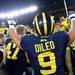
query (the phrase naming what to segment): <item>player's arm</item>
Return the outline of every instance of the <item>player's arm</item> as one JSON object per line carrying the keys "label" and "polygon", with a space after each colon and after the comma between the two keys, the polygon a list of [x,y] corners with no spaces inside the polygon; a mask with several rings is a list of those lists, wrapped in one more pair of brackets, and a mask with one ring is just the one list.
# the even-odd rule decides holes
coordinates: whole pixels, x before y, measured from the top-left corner
{"label": "player's arm", "polygon": [[69,17],[71,25],[70,24],[69,34],[70,42],[74,41],[75,39],[75,13],[74,13],[69,16]]}
{"label": "player's arm", "polygon": [[16,31],[15,28],[9,28],[8,33],[11,38],[16,44],[19,48],[21,48],[20,44],[20,40],[21,40],[20,36],[18,36]]}

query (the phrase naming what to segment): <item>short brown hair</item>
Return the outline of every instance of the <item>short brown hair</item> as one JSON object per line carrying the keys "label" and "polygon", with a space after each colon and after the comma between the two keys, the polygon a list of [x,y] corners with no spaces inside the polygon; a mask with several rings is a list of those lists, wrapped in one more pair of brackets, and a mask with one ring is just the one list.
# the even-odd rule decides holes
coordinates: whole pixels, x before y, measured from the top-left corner
{"label": "short brown hair", "polygon": [[25,29],[27,28],[23,25],[18,25],[14,28],[16,28],[17,34],[21,34],[21,35],[25,34]]}

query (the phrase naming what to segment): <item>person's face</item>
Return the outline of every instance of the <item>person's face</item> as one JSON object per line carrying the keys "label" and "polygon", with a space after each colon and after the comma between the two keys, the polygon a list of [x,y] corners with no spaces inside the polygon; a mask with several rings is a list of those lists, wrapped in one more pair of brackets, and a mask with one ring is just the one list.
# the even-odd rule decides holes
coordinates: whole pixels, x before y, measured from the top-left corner
{"label": "person's face", "polygon": [[0,34],[0,43],[4,41],[4,34]]}
{"label": "person's face", "polygon": [[63,21],[64,20],[64,16],[61,16],[60,19],[60,21]]}

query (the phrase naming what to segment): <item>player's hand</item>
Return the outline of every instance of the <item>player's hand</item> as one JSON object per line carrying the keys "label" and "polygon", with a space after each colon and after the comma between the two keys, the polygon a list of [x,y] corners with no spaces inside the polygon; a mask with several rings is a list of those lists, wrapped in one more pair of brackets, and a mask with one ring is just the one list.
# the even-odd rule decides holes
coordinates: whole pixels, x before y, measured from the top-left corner
{"label": "player's hand", "polygon": [[10,19],[9,21],[8,19],[9,28],[15,28],[13,27],[17,24],[16,23],[14,20]]}
{"label": "player's hand", "polygon": [[17,35],[15,28],[9,28],[8,33],[9,36],[14,37],[15,35],[16,33]]}
{"label": "player's hand", "polygon": [[75,45],[74,44],[70,44],[70,47],[75,48]]}
{"label": "player's hand", "polygon": [[20,39],[21,41],[20,35],[19,37],[15,29],[16,28],[9,28],[8,33],[10,37],[15,43],[19,48],[21,48],[20,43]]}
{"label": "player's hand", "polygon": [[75,20],[75,12],[70,12],[68,18],[70,20]]}

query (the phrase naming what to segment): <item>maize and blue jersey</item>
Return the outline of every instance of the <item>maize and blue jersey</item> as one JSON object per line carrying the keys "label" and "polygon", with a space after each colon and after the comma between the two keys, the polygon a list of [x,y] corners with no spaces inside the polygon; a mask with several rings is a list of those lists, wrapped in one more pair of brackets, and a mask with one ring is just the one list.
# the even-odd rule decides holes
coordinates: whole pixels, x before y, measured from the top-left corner
{"label": "maize and blue jersey", "polygon": [[18,48],[14,42],[9,38],[6,40],[6,49],[7,55],[5,68],[7,72],[13,75],[23,75],[24,70],[25,72],[26,66],[26,60],[25,51]]}
{"label": "maize and blue jersey", "polygon": [[65,55],[66,48],[68,44],[69,40],[69,37],[67,33],[63,31],[58,31],[60,32],[57,32],[47,37],[40,37],[33,35],[23,36],[21,40],[21,44],[20,42],[21,47],[27,51],[29,58],[31,64],[34,70],[35,74],[36,75],[64,75],[63,63]]}

